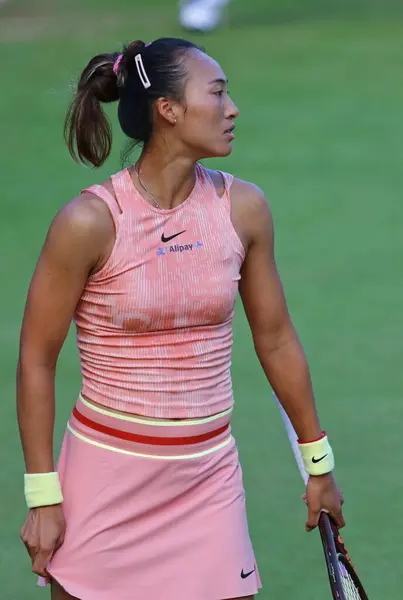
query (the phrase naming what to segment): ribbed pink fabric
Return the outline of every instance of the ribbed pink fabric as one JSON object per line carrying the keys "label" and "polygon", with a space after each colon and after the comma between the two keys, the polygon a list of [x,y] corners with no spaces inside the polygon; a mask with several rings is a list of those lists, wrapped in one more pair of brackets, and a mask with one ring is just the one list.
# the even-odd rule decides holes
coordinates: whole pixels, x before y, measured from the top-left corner
{"label": "ribbed pink fabric", "polygon": [[233,177],[224,173],[225,193],[220,199],[206,169],[198,164],[195,186],[189,197],[180,205],[170,210],[161,210],[153,207],[138,193],[127,169],[112,176],[116,199],[103,187],[97,185],[87,189],[107,203],[115,224],[116,240],[110,258],[102,269],[89,278],[76,310],[75,319],[83,380],[82,394],[91,400],[113,409],[156,418],[191,418],[208,416],[229,408],[233,405],[231,375],[232,323],[244,248],[231,223],[229,192]]}

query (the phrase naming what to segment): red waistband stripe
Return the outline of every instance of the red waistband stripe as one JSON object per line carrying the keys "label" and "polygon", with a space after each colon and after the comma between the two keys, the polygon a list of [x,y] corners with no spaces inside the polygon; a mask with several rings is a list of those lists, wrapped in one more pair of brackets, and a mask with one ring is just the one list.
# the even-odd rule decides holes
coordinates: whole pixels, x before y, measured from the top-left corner
{"label": "red waistband stripe", "polygon": [[90,428],[113,437],[128,441],[151,445],[167,446],[184,445],[191,445],[207,441],[223,433],[229,429],[229,423],[214,430],[206,433],[192,436],[172,437],[173,438],[142,435],[119,430],[96,422],[84,415],[75,407],[73,410],[73,415],[77,421]]}

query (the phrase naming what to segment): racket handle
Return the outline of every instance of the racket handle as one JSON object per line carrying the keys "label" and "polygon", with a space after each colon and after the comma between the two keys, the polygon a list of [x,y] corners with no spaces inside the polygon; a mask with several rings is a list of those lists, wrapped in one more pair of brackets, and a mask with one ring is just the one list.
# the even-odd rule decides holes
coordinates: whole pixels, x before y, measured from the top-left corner
{"label": "racket handle", "polygon": [[300,450],[298,444],[298,437],[289,418],[277,397],[273,391],[273,395],[278,406],[282,417],[289,440],[297,463],[298,468],[305,485],[306,485],[309,477],[309,475],[306,471],[303,462]]}

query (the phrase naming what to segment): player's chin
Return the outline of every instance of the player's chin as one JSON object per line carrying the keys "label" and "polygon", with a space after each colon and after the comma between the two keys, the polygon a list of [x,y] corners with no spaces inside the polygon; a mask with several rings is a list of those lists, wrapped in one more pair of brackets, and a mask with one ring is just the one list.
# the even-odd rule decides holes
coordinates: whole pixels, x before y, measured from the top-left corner
{"label": "player's chin", "polygon": [[214,150],[214,154],[212,156],[217,158],[229,156],[232,152],[233,148],[232,143],[232,139],[231,141],[227,141],[223,143],[217,144]]}

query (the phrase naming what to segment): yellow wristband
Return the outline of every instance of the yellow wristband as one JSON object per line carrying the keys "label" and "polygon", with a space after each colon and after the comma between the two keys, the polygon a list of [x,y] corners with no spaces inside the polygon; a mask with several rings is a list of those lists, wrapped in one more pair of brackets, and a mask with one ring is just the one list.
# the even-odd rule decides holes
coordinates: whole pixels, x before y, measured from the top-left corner
{"label": "yellow wristband", "polygon": [[315,441],[304,443],[299,441],[298,443],[305,469],[308,474],[316,476],[325,474],[332,471],[334,468],[334,455],[326,434],[324,434],[321,438]]}
{"label": "yellow wristband", "polygon": [[58,474],[57,472],[50,472],[52,473],[24,474],[24,487],[25,497],[28,508],[53,505],[62,503],[63,499],[61,487]]}

